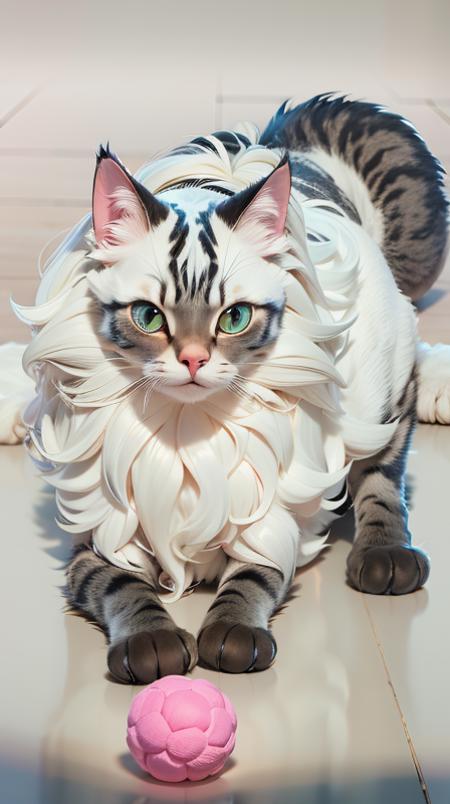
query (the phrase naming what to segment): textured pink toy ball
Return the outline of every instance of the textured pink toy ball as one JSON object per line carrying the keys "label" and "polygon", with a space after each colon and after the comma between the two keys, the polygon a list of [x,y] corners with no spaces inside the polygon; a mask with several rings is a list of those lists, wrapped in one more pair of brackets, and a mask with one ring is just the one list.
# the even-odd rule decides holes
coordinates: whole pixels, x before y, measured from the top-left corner
{"label": "textured pink toy ball", "polygon": [[222,770],[226,760],[234,748],[237,723],[235,712],[230,700],[211,683],[202,679],[192,679],[177,675],[169,675],[152,683],[134,697],[128,716],[127,743],[133,756],[141,767],[157,779],[166,782],[199,781]]}

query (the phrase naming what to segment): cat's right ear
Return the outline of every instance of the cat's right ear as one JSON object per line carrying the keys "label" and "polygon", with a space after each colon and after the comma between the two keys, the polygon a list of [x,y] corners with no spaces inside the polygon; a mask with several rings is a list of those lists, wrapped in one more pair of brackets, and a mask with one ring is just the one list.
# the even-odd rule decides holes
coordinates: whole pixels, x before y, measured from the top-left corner
{"label": "cat's right ear", "polygon": [[126,244],[143,237],[151,228],[167,218],[169,208],[159,200],[130,174],[108,147],[101,146],[97,155],[97,164],[94,178],[92,200],[93,227],[97,245],[103,247],[112,247]]}

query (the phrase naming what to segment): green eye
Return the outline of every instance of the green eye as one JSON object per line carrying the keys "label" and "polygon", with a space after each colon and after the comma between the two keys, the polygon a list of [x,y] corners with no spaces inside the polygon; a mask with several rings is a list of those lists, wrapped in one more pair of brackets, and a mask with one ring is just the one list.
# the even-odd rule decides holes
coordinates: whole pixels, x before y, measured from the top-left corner
{"label": "green eye", "polygon": [[224,311],[221,315],[218,322],[218,326],[221,331],[226,334],[238,334],[247,328],[252,316],[252,307],[247,304],[237,304]]}
{"label": "green eye", "polygon": [[157,332],[163,328],[166,322],[163,313],[156,307],[152,304],[147,302],[136,302],[131,307],[131,316],[137,327],[147,333],[153,333]]}

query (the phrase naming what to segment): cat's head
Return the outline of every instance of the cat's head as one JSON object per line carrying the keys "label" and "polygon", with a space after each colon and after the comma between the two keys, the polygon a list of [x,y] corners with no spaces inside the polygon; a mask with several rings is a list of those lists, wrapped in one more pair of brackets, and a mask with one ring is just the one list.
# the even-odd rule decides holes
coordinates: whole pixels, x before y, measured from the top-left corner
{"label": "cat's head", "polygon": [[201,185],[162,190],[155,195],[133,178],[113,154],[103,148],[99,155],[93,190],[93,222],[96,247],[92,253],[100,266],[88,273],[89,288],[101,304],[103,312],[101,336],[112,342],[131,363],[142,365],[142,375],[154,380],[159,392],[185,403],[198,402],[211,394],[229,387],[239,393],[253,367],[262,362],[279,336],[285,303],[284,274],[273,259],[287,248],[285,225],[291,186],[289,163],[285,155],[271,173],[237,193],[226,195]]}

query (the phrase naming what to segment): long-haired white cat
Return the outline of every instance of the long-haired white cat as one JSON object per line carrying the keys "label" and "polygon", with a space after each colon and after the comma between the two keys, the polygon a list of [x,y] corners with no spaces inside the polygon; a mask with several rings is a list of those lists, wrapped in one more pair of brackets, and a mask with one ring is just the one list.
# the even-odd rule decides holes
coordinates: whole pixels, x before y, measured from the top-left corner
{"label": "long-haired white cat", "polygon": [[[22,418],[27,445],[49,483],[55,488],[61,526],[80,541],[67,570],[69,603],[102,626],[109,640],[108,664],[113,676],[125,682],[149,682],[159,675],[187,672],[196,662],[232,673],[266,668],[277,651],[267,621],[285,599],[297,566],[311,560],[324,547],[332,520],[354,504],[357,534],[348,559],[348,580],[356,589],[375,594],[411,593],[427,580],[429,558],[411,544],[403,492],[406,456],[416,417],[418,372],[415,312],[411,303],[430,286],[442,266],[447,234],[447,204],[442,187],[442,170],[412,127],[400,118],[370,104],[322,96],[299,106],[283,105],[262,135],[249,125],[199,138],[148,164],[134,178],[109,149],[100,149],[93,188],[93,209],[55,253],[43,275],[34,307],[14,309],[33,329],[33,338],[24,355],[24,367],[37,389]],[[197,639],[177,627],[164,606],[200,582],[216,580],[220,585]],[[450,374],[448,352],[430,353],[422,346],[423,405],[429,420],[445,418]],[[426,371],[432,360],[438,362],[438,375]]]}

